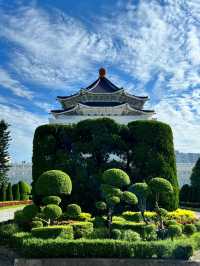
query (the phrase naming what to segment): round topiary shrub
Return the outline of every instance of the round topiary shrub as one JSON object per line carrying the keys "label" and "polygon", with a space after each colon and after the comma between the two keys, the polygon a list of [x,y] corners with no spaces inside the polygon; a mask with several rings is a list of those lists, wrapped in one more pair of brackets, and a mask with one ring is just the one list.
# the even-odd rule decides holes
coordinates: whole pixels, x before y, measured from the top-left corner
{"label": "round topiary shrub", "polygon": [[124,239],[122,240],[133,242],[141,240],[141,239],[140,235],[136,232],[133,231],[129,229],[130,230],[125,230],[122,237]]}
{"label": "round topiary shrub", "polygon": [[152,178],[149,183],[150,188],[153,193],[166,193],[164,194],[168,193],[172,193],[173,192],[173,188],[170,182],[167,180],[163,178],[157,177],[153,178]]}
{"label": "round topiary shrub", "polygon": [[137,199],[136,195],[131,192],[127,191],[125,191],[124,193],[123,191],[122,198],[125,202],[129,204],[134,205],[138,203],[138,199]]}
{"label": "round topiary shrub", "polygon": [[120,198],[115,196],[111,196],[110,198],[110,196],[106,198],[106,201],[109,206],[114,206],[120,203]]}
{"label": "round topiary shrub", "polygon": [[96,203],[96,208],[100,210],[102,210],[102,211],[107,209],[107,204],[103,201],[99,201],[97,202]]}
{"label": "round topiary shrub", "polygon": [[36,228],[43,227],[43,225],[42,221],[36,220],[34,221],[32,221],[31,226],[32,228]]}
{"label": "round topiary shrub", "polygon": [[181,226],[177,225],[169,225],[168,230],[168,235],[172,240],[176,237],[178,237],[182,235],[182,230]]}
{"label": "round topiary shrub", "polygon": [[104,172],[102,178],[104,183],[109,184],[107,185],[115,186],[120,188],[126,186],[128,186],[130,183],[130,179],[126,172],[123,171],[123,170],[115,168],[111,168],[113,169],[109,169],[105,171]]}
{"label": "round topiary shrub", "polygon": [[43,173],[37,180],[35,186],[35,191],[36,195],[41,196],[61,195],[66,195],[71,194],[72,188],[72,183],[70,178],[67,174],[62,171],[58,170],[51,170]]}
{"label": "round topiary shrub", "polygon": [[29,221],[33,219],[39,211],[39,208],[34,204],[30,205],[28,205],[24,207],[23,212],[23,213],[27,220],[29,220]]}
{"label": "round topiary shrub", "polygon": [[116,240],[122,239],[121,238],[122,234],[120,230],[118,229],[113,229],[111,232],[111,238],[112,238]]}
{"label": "round topiary shrub", "polygon": [[103,196],[110,195],[110,196],[114,196],[121,197],[122,193],[122,191],[120,189],[110,185],[104,184],[101,185],[101,190],[103,194]]}
{"label": "round topiary shrub", "polygon": [[42,201],[44,205],[52,204],[59,205],[61,202],[61,198],[57,196],[46,196],[48,197],[44,197],[42,200]]}
{"label": "round topiary shrub", "polygon": [[52,221],[58,219],[62,214],[62,209],[58,206],[54,204],[50,204],[48,205],[43,209],[43,213],[46,219],[50,219],[50,221]]}
{"label": "round topiary shrub", "polygon": [[68,217],[73,219],[74,218],[78,217],[81,213],[81,207],[79,205],[75,204],[69,204],[68,206],[67,204],[66,213],[68,216]]}
{"label": "round topiary shrub", "polygon": [[184,226],[184,230],[183,230],[185,234],[189,236],[190,235],[191,235],[197,231],[195,225],[193,224],[187,224]]}

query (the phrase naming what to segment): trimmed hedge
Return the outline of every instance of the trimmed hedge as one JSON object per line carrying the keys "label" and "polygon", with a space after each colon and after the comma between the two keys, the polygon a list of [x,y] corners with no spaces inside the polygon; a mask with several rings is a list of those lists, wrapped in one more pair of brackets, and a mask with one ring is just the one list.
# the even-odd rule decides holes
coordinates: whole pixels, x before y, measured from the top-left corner
{"label": "trimmed hedge", "polygon": [[33,228],[31,231],[32,235],[37,238],[44,238],[42,239],[54,238],[61,237],[67,239],[73,239],[73,230],[72,226],[68,225],[66,226],[51,226],[45,227]]}
{"label": "trimmed hedge", "polygon": [[[119,168],[125,170],[132,179],[131,182],[141,182],[145,179],[148,182],[152,177],[159,176],[170,181],[174,189],[173,193],[162,198],[161,207],[170,210],[178,208],[178,186],[175,161],[172,132],[170,127],[166,124],[156,121],[136,121],[132,122],[127,126],[118,124],[112,120],[107,118],[93,120],[86,120],[73,125],[44,125],[37,128],[35,132],[33,146],[33,197],[34,201],[39,200],[35,192],[35,185],[36,181],[43,172],[53,169],[59,169],[69,174],[73,179],[73,189],[70,201],[81,205],[84,210],[91,212],[94,206],[90,203],[100,201],[101,195],[99,187],[101,182],[100,177],[105,170],[111,168]],[[116,153],[125,158],[124,162],[118,161],[109,162],[110,154]],[[91,158],[86,158],[81,154],[89,154]],[[131,151],[128,155],[126,151]],[[127,160],[128,164],[124,164]]]}
{"label": "trimmed hedge", "polygon": [[63,171],[57,170],[51,170],[43,173],[38,179],[35,185],[35,193],[39,196],[48,196],[57,195],[55,196],[66,195],[71,194],[72,189],[72,185],[70,177],[65,173]]}
{"label": "trimmed hedge", "polygon": [[[188,259],[188,249],[193,250],[192,246],[187,243],[182,244],[178,242],[173,242],[169,240],[160,241],[142,242],[144,241],[131,242],[119,240],[111,240],[99,239],[91,240],[87,239],[71,240],[66,240],[61,238],[51,239],[31,238],[29,234],[19,233],[14,235],[14,237],[17,249],[21,256],[31,258],[42,258],[68,257],[89,258],[146,258],[148,259],[157,257],[158,258],[173,258],[176,249],[182,247],[183,252],[181,254],[183,259]],[[187,244],[187,249],[185,249],[185,244]]]}
{"label": "trimmed hedge", "polygon": [[86,237],[92,233],[93,231],[93,223],[89,222],[74,222],[76,223],[71,223],[72,228],[73,226],[74,237],[75,239],[80,238]]}

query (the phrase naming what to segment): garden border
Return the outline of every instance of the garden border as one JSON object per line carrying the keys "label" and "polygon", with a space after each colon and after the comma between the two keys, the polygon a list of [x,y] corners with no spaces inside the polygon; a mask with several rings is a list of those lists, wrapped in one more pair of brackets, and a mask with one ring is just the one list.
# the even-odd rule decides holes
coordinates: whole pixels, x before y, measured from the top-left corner
{"label": "garden border", "polygon": [[14,266],[52,266],[56,265],[63,266],[96,266],[150,266],[158,266],[162,265],[169,266],[195,266],[200,265],[200,260],[195,261],[189,260],[190,261],[178,260],[174,260],[142,259],[115,259],[109,258],[111,259],[103,258],[70,258],[42,259],[32,259],[16,258],[14,262]]}

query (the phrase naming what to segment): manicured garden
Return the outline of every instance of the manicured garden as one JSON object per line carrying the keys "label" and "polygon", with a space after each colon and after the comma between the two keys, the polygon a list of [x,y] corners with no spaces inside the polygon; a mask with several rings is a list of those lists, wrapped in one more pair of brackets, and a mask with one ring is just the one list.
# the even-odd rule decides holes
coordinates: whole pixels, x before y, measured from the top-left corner
{"label": "manicured garden", "polygon": [[[155,121],[136,121],[122,126],[109,119],[99,119],[95,120],[86,120],[74,125],[67,126],[59,125],[45,125],[38,128],[35,133],[33,145],[33,178],[31,194],[32,204],[25,206],[23,210],[16,211],[14,221],[0,225],[0,243],[14,249],[20,256],[30,258],[50,258],[54,257],[75,258],[136,258],[189,259],[195,250],[200,249],[200,224],[194,212],[187,210],[179,209],[179,191],[176,171],[172,132],[168,125]],[[14,186],[13,192],[21,189]],[[25,196],[30,196],[30,190]],[[10,184],[7,190],[11,191]]]}
{"label": "manicured garden", "polygon": [[[164,209],[159,207],[159,200],[165,193],[173,193],[173,189],[169,181],[158,177],[151,179],[148,185],[145,182],[130,184],[130,178],[125,172],[119,169],[109,169],[103,172],[101,186],[102,200],[96,202],[96,210],[94,210],[95,215],[82,212],[81,207],[75,203],[66,205],[62,200],[66,195],[70,195],[72,191],[72,183],[70,177],[65,173],[59,170],[53,170],[45,172],[38,178],[35,188],[35,194],[43,200],[40,205],[32,204],[15,213],[15,218],[13,223],[1,225],[0,230],[1,243],[6,244],[15,249],[23,257],[98,257],[137,258],[166,258],[187,259],[193,254],[193,250],[200,248],[200,224],[196,218],[195,213],[191,211],[178,209],[175,211],[169,212]],[[146,211],[146,205],[150,193],[155,201],[155,211]],[[136,205],[139,210],[138,213],[132,210]]]}

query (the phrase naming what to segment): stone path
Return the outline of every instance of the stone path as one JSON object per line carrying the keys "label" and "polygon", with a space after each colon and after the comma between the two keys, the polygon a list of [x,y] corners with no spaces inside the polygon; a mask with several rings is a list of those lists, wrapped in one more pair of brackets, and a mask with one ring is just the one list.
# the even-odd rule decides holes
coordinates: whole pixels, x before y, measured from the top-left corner
{"label": "stone path", "polygon": [[5,209],[6,210],[1,210],[1,207],[0,210],[0,223],[3,222],[10,221],[8,220],[13,220],[14,218],[14,213],[18,210],[20,210],[24,208],[24,204],[23,206],[19,206],[15,208]]}

